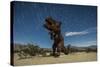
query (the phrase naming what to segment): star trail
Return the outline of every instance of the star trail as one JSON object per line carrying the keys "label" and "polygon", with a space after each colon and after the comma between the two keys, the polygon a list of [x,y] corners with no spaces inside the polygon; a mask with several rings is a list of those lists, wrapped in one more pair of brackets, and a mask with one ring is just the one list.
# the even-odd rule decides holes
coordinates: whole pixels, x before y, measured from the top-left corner
{"label": "star trail", "polygon": [[[14,6],[13,4],[14,10],[13,9],[14,13],[13,15],[14,19],[14,27],[13,31],[14,35],[14,43],[35,43],[39,45],[41,47],[46,47],[51,48],[52,42],[52,40],[50,40],[50,37],[43,26],[43,25],[45,22],[45,18],[48,16],[50,16],[56,20],[62,22],[61,30],[64,38],[64,44],[66,45],[70,44],[76,46],[81,46],[96,45],[97,27],[97,7],[95,6],[90,6],[74,5],[58,4],[53,4],[41,3],[25,2],[14,2]],[[92,33],[91,31],[92,29]]]}

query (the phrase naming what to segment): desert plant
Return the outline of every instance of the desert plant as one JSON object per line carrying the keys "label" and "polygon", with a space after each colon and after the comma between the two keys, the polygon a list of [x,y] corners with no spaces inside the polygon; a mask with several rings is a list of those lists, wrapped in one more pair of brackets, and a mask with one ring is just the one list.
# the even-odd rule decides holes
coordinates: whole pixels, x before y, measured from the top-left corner
{"label": "desert plant", "polygon": [[67,47],[68,53],[70,53],[71,48],[71,44],[68,44]]}
{"label": "desert plant", "polygon": [[30,55],[33,56],[34,56],[39,53],[39,46],[38,45],[28,44],[29,52]]}
{"label": "desert plant", "polygon": [[20,48],[18,54],[19,57],[22,58],[27,58],[27,56],[31,56],[31,57],[36,55],[40,53],[39,52],[40,47],[38,45],[28,44],[26,45],[22,45],[18,48]]}

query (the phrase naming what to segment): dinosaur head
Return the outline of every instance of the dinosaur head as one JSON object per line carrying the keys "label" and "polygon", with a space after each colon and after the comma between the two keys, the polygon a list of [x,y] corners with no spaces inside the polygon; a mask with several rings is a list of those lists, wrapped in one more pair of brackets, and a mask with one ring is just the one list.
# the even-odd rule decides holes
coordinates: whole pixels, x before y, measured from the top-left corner
{"label": "dinosaur head", "polygon": [[60,31],[60,29],[61,23],[58,22],[51,17],[47,17],[45,20],[46,24],[45,22],[44,27],[49,31],[51,31],[55,33],[59,31]]}

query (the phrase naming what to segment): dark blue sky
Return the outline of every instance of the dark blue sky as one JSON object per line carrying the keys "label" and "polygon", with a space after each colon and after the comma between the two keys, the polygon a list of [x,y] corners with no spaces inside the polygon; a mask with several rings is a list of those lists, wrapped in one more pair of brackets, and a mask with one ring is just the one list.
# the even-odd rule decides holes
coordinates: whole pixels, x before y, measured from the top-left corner
{"label": "dark blue sky", "polygon": [[50,16],[54,18],[54,19],[62,22],[61,31],[62,29],[62,34],[64,37],[64,44],[66,45],[70,44],[76,46],[83,46],[96,45],[96,39],[97,17],[97,7],[95,6],[88,6],[72,5],[53,4],[39,3],[22,2],[14,2],[14,15],[13,13],[14,21],[14,27],[13,31],[14,35],[14,43],[35,43],[39,45],[41,47],[52,47],[52,41],[49,36],[47,31],[46,30],[43,26],[43,25],[45,22],[45,18],[48,16]]}

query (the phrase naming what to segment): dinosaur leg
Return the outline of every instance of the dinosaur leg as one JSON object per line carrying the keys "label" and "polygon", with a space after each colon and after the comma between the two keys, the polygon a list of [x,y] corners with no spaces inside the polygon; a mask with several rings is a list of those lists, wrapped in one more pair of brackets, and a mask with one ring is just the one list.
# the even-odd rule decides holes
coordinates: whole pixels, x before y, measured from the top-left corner
{"label": "dinosaur leg", "polygon": [[61,48],[62,47],[58,45],[57,48],[57,56],[60,56]]}
{"label": "dinosaur leg", "polygon": [[61,43],[62,49],[61,49],[64,54],[67,55],[68,54],[68,50],[66,49],[64,45],[64,41],[61,41]]}
{"label": "dinosaur leg", "polygon": [[52,48],[53,50],[53,56],[55,56],[56,48],[57,47],[53,44]]}

